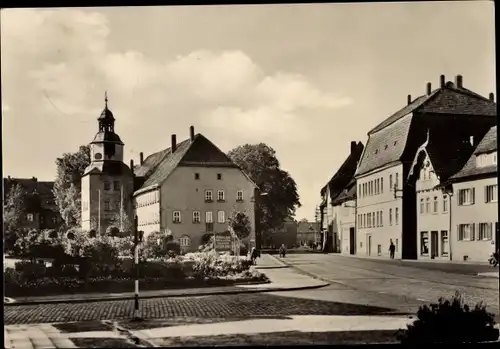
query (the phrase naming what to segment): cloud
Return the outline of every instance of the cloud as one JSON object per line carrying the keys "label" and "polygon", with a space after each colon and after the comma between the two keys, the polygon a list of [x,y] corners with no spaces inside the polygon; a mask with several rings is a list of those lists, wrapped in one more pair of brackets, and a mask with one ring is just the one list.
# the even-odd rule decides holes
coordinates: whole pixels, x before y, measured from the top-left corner
{"label": "cloud", "polygon": [[2,11],[2,34],[6,33],[4,48],[7,61],[4,66],[22,67],[47,112],[57,112],[80,119],[87,117],[89,111],[95,109],[97,100],[101,100],[104,88],[108,90],[113,105],[122,107],[120,117],[133,118],[147,110],[149,115],[154,114],[154,109],[181,110],[201,119],[202,124],[223,134],[229,129],[234,137],[242,136],[255,140],[285,134],[296,133],[299,138],[307,136],[307,120],[313,119],[319,110],[331,110],[350,104],[351,99],[320,90],[304,77],[297,74],[282,72],[268,74],[244,52],[238,50],[222,51],[198,50],[163,62],[135,51],[117,52],[109,50],[107,40],[110,33],[108,19],[100,13],[74,10],[12,10],[6,15]]}

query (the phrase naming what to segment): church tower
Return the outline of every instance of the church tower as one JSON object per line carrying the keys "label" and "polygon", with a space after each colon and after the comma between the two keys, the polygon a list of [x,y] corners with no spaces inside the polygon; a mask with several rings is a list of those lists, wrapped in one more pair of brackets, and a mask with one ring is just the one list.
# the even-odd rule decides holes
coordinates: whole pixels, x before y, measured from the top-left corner
{"label": "church tower", "polygon": [[82,221],[81,226],[83,230],[88,231],[92,230],[100,234],[104,234],[114,226],[121,231],[129,231],[133,212],[131,197],[133,192],[133,174],[130,168],[123,162],[124,150],[124,144],[115,132],[115,118],[108,106],[107,92],[105,98],[105,106],[98,120],[98,131],[90,145],[91,163],[85,170],[81,180],[81,193]]}

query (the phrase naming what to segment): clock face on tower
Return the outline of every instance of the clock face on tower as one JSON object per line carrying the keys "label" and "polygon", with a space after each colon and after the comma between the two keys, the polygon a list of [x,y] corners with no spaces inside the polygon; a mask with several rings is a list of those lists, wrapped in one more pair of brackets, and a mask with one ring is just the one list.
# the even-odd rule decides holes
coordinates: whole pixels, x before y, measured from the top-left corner
{"label": "clock face on tower", "polygon": [[102,159],[102,154],[100,153],[95,153],[94,157],[97,161],[98,160]]}

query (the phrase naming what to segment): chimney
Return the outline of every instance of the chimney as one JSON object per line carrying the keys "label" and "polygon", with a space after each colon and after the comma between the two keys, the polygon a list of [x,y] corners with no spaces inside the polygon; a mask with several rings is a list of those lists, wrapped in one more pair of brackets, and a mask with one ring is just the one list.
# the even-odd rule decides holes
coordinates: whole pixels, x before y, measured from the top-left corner
{"label": "chimney", "polygon": [[440,86],[441,88],[445,87],[445,75],[441,75],[440,78]]}
{"label": "chimney", "polygon": [[130,168],[132,172],[133,174],[134,172],[134,162],[132,158],[130,161]]}
{"label": "chimney", "polygon": [[408,105],[412,103],[412,98],[410,94],[407,96],[407,103]]}
{"label": "chimney", "polygon": [[494,93],[490,93],[489,96],[489,100],[492,102],[496,101],[494,99]]}
{"label": "chimney", "polygon": [[143,152],[140,152],[140,165],[142,165],[144,160],[144,156]]}
{"label": "chimney", "polygon": [[427,95],[430,95],[431,93],[432,86],[430,82],[428,82],[427,85]]}
{"label": "chimney", "polygon": [[462,88],[463,86],[463,79],[462,75],[457,75],[455,80],[455,84],[457,88]]}
{"label": "chimney", "polygon": [[190,139],[192,143],[194,140],[195,134],[194,130],[194,126],[190,126]]}
{"label": "chimney", "polygon": [[357,142],[355,141],[351,141],[351,147],[350,145],[351,154],[355,153],[357,146]]}
{"label": "chimney", "polygon": [[176,151],[177,145],[176,140],[176,136],[177,135],[173,134],[171,136],[171,153],[173,153]]}

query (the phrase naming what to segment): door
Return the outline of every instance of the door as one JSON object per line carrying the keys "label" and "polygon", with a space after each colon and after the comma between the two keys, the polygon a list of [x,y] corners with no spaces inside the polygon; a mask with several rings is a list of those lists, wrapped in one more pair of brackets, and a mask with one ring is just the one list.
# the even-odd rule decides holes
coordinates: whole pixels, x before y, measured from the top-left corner
{"label": "door", "polygon": [[355,254],[356,241],[355,240],[355,230],[352,226],[349,230],[349,242],[350,254],[353,255]]}
{"label": "door", "polygon": [[431,231],[431,259],[435,259],[434,258],[439,256],[439,247],[438,232],[436,231]]}
{"label": "door", "polygon": [[371,251],[372,239],[371,235],[368,235],[367,238],[367,253],[369,257],[371,255]]}
{"label": "door", "polygon": [[495,251],[498,251],[500,247],[500,233],[498,223],[497,221],[495,224]]}

